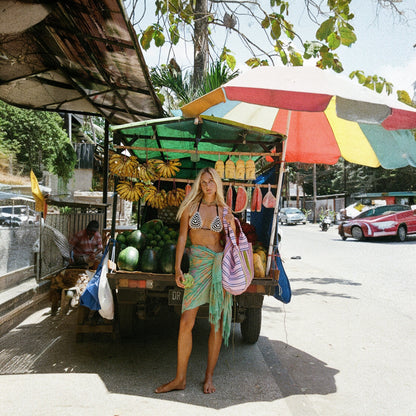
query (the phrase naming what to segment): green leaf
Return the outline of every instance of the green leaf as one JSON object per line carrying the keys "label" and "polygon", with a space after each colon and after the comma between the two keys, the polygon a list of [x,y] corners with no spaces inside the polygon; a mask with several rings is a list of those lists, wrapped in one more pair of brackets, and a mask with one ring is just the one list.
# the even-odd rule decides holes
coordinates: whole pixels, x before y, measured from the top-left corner
{"label": "green leaf", "polygon": [[253,68],[260,66],[260,62],[259,58],[251,58],[244,62],[250,67]]}
{"label": "green leaf", "polygon": [[339,31],[341,38],[341,43],[345,46],[349,46],[354,43],[355,43],[357,39],[355,33],[349,28],[345,27],[341,27],[339,30]]}
{"label": "green leaf", "polygon": [[153,26],[149,26],[142,34],[140,41],[140,43],[142,47],[144,50],[148,50],[150,48],[150,44],[153,38],[154,29]]}
{"label": "green leaf", "polygon": [[159,47],[163,45],[165,42],[165,38],[164,34],[160,31],[155,31],[153,37],[155,41],[155,45]]}
{"label": "green leaf", "polygon": [[341,44],[341,40],[339,36],[335,33],[333,32],[328,36],[327,40],[329,48],[333,50],[337,49],[340,45]]}
{"label": "green leaf", "polygon": [[288,58],[286,52],[285,53],[284,49],[280,49],[279,52],[280,57],[283,64],[286,65],[288,62]]}
{"label": "green leaf", "polygon": [[174,25],[171,25],[169,29],[170,34],[170,38],[173,44],[175,45],[179,42],[180,38],[178,27],[175,23]]}
{"label": "green leaf", "polygon": [[316,38],[319,40],[326,40],[330,34],[335,31],[334,30],[335,19],[333,16],[322,23],[320,27],[317,31],[316,34]]}
{"label": "green leaf", "polygon": [[290,62],[291,62],[293,66],[302,66],[303,64],[303,62],[302,55],[297,52],[291,52],[290,55]]}
{"label": "green leaf", "polygon": [[261,27],[264,29],[267,29],[270,25],[270,19],[268,15],[267,17],[263,19],[261,23]]}
{"label": "green leaf", "polygon": [[398,100],[406,104],[414,106],[411,99],[409,95],[406,91],[402,90],[398,90],[397,93]]}
{"label": "green leaf", "polygon": [[232,55],[227,54],[226,58],[226,62],[228,66],[231,70],[235,70],[234,69],[236,65],[236,60],[234,56]]}
{"label": "green leaf", "polygon": [[280,38],[281,34],[281,28],[280,23],[278,20],[274,20],[272,21],[271,32],[271,37],[276,40]]}
{"label": "green leaf", "polygon": [[376,92],[380,93],[382,92],[384,87],[384,83],[382,82],[378,82],[375,84],[375,88]]}
{"label": "green leaf", "polygon": [[289,22],[285,20],[284,19],[283,24],[285,28],[285,33],[288,38],[292,40],[294,39],[295,35],[293,28],[293,25]]}

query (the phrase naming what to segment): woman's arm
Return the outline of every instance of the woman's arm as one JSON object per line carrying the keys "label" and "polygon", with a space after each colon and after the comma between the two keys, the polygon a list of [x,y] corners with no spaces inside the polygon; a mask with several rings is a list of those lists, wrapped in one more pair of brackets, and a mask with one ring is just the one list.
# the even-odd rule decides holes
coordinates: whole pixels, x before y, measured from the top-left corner
{"label": "woman's arm", "polygon": [[184,288],[183,279],[184,281],[183,273],[181,269],[181,264],[188,235],[189,210],[187,207],[182,214],[180,222],[180,227],[179,234],[176,247],[175,266],[175,280],[178,287]]}

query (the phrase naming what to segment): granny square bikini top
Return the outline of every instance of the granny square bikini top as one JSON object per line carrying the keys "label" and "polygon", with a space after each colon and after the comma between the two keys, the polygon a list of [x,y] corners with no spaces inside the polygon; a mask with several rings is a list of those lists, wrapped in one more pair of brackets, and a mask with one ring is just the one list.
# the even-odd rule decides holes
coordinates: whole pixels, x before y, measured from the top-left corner
{"label": "granny square bikini top", "polygon": [[197,229],[210,230],[216,232],[221,232],[223,228],[223,225],[221,220],[219,216],[218,205],[216,205],[217,215],[213,220],[211,223],[210,228],[202,227],[203,222],[200,214],[199,211],[202,200],[202,198],[197,208],[197,210],[191,218],[190,217],[189,225],[191,229]]}

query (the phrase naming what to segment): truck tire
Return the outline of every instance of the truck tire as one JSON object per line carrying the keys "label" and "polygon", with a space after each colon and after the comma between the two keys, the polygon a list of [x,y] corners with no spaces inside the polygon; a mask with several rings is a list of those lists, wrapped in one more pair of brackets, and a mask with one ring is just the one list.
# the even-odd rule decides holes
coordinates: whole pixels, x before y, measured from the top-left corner
{"label": "truck tire", "polygon": [[240,328],[243,340],[247,343],[252,344],[256,343],[259,337],[261,327],[262,313],[262,308],[247,308],[246,310],[245,317],[244,321],[240,323]]}

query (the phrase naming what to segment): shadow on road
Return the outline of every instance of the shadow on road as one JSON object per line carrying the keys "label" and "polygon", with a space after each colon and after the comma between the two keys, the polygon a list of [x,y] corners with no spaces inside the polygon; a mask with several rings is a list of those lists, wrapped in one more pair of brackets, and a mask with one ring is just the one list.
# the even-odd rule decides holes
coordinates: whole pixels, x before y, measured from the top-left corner
{"label": "shadow on road", "polygon": [[[175,315],[146,326],[145,331],[131,339],[115,341],[107,335],[88,335],[83,343],[76,343],[76,312],[64,316],[50,317],[48,308],[38,312],[38,317],[22,324],[0,338],[0,372],[1,376],[13,374],[64,374],[98,374],[109,393],[146,397],[190,404],[215,409],[220,409],[242,403],[272,401],[292,395],[305,394],[329,394],[336,391],[334,375],[339,371],[327,367],[325,363],[308,354],[280,342],[261,337],[256,345],[243,344],[238,324],[234,326],[228,349],[223,347],[215,374],[216,394],[208,395],[202,394],[202,383],[205,371],[209,326],[206,320],[198,320],[194,332],[194,344],[190,363],[186,390],[159,395],[154,394],[154,388],[174,377],[176,366],[176,345],[179,320]],[[290,375],[300,364],[302,376],[300,381]]]}
{"label": "shadow on road", "polygon": [[270,340],[261,336],[258,342],[258,344],[263,354],[264,358],[281,390],[283,397],[305,394],[314,394],[325,395],[337,392],[335,376],[339,371],[333,368],[328,367],[326,363],[307,353],[280,341]]}
{"label": "shadow on road", "polygon": [[[305,283],[306,285],[310,284],[319,285],[329,285],[354,286],[361,286],[361,283],[350,280],[345,279],[331,278],[310,277],[308,278],[293,278],[289,280],[298,286],[298,282]],[[335,297],[347,299],[358,299],[358,298],[344,293],[340,293],[336,291],[331,292],[326,290],[321,290],[309,287],[304,287],[297,289],[292,289],[292,296],[307,295],[316,295],[328,297]]]}

